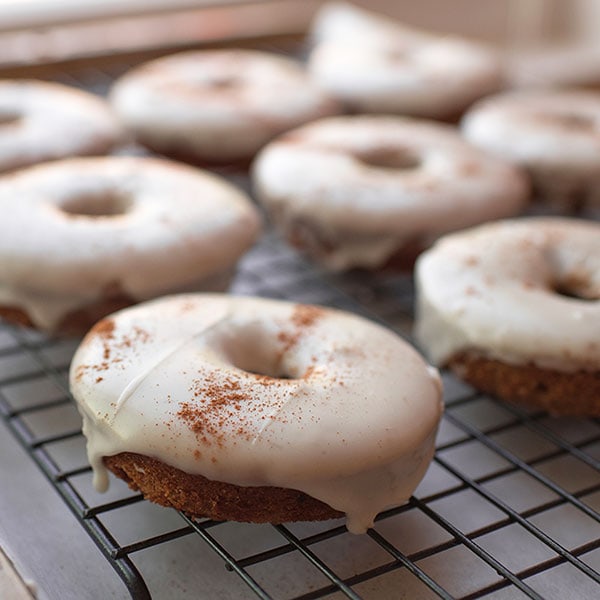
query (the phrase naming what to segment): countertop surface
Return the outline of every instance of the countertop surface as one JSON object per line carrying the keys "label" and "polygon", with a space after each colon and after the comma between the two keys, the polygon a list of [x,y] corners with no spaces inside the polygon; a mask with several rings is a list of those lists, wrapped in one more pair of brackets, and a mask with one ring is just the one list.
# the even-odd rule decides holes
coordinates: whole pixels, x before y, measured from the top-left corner
{"label": "countertop surface", "polygon": [[4,424],[0,421],[0,479],[1,483],[0,504],[0,545],[22,578],[40,600],[78,600],[107,598],[122,599],[130,597],[125,588],[92,540],[75,520],[54,489]]}

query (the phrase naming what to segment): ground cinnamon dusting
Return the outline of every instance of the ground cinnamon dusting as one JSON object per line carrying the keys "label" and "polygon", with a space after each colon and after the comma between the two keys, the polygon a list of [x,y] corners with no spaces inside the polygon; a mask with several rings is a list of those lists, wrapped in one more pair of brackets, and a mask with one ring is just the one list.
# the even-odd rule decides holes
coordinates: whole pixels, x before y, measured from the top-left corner
{"label": "ground cinnamon dusting", "polygon": [[[115,331],[116,325],[113,319],[103,319],[92,328],[86,337],[87,342],[98,339],[102,345],[102,360],[95,364],[81,365],[78,366],[75,377],[77,381],[81,380],[87,371],[104,372],[124,361],[124,357],[119,355],[119,351],[132,348],[139,343],[147,343],[150,338],[150,334],[145,330],[136,326],[133,327],[130,334],[124,334],[120,340],[116,340]],[[96,383],[100,382],[102,377],[96,377]]]}
{"label": "ground cinnamon dusting", "polygon": [[268,387],[277,386],[278,388],[281,384],[281,380],[268,375],[264,375],[255,373],[248,373],[248,375],[252,376],[257,383],[263,386]]}
{"label": "ground cinnamon dusting", "polygon": [[109,342],[114,338],[115,323],[113,319],[103,319],[93,327],[87,337],[88,341],[96,337],[101,338],[103,345],[103,358],[105,361],[109,359],[110,355],[110,347]]}
{"label": "ground cinnamon dusting", "polygon": [[324,315],[324,309],[311,305],[297,304],[291,317],[291,322],[294,327],[294,331],[281,331],[278,335],[278,339],[283,345],[280,355],[282,356],[297,343],[306,328],[310,327],[320,318]]}
{"label": "ground cinnamon dusting", "polygon": [[475,256],[468,256],[465,260],[465,264],[468,266],[477,266],[479,263],[479,259]]}
{"label": "ground cinnamon dusting", "polygon": [[[248,383],[233,376],[225,377],[213,373],[195,380],[189,390],[193,396],[189,401],[181,403],[177,416],[183,420],[205,446],[215,445],[222,447],[232,431],[237,437],[251,440],[255,434],[254,422],[271,418],[266,412],[272,408],[272,404],[257,401],[257,394],[244,386]],[[277,337],[283,346],[280,352],[280,357],[298,342],[303,333],[325,314],[324,309],[309,305],[297,304],[290,318],[291,327],[281,332]],[[255,383],[261,386],[269,387],[282,385],[282,380],[265,375],[249,373],[253,378]],[[305,376],[309,377],[314,367],[310,367]]]}
{"label": "ground cinnamon dusting", "polygon": [[316,306],[310,305],[297,304],[291,319],[294,324],[298,327],[308,327],[313,325],[318,319],[322,317],[324,313],[324,309]]}
{"label": "ground cinnamon dusting", "polygon": [[316,368],[315,365],[310,365],[306,370],[302,376],[303,379],[306,379],[310,377],[314,372]]}
{"label": "ground cinnamon dusting", "polygon": [[113,338],[115,326],[115,323],[113,319],[103,319],[94,326],[90,331],[90,335],[96,335],[104,339],[109,339]]}
{"label": "ground cinnamon dusting", "polygon": [[[209,446],[215,444],[222,448],[227,436],[227,430],[235,428],[238,436],[251,439],[253,432],[248,426],[242,413],[242,405],[252,399],[252,395],[244,391],[239,380],[232,378],[217,378],[216,374],[211,374],[202,379],[196,379],[189,390],[193,396],[191,401],[182,403],[177,415],[185,421],[190,428],[205,445]],[[250,412],[265,410],[266,406],[260,405],[251,408],[246,405],[246,410]]]}

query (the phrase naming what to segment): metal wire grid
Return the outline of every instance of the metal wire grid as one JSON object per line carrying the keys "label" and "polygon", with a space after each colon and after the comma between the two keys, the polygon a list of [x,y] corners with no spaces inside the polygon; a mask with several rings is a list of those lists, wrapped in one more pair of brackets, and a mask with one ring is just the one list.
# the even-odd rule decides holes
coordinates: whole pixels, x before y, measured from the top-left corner
{"label": "metal wire grid", "polygon": [[[82,490],[81,476],[89,474],[76,412],[67,390],[66,375],[74,342],[58,341],[7,326],[0,327],[0,411],[4,420],[124,581],[133,599],[152,597],[135,560],[141,551],[160,546],[164,561],[168,557],[169,543],[185,536],[199,536],[247,586],[259,598],[387,598],[386,584],[413,591],[406,597],[477,598],[487,597],[592,598],[600,591],[600,469],[600,427],[592,420],[554,419],[500,403],[476,393],[446,374],[447,407],[432,470],[408,505],[383,513],[367,536],[373,544],[368,551],[349,534],[341,522],[319,524],[307,531],[300,526],[253,526],[252,535],[262,536],[268,527],[277,539],[264,549],[241,554],[221,538],[220,529],[233,526],[212,521],[194,522],[182,515],[168,530],[148,536],[141,526],[138,538],[123,545],[107,523],[109,515],[147,504],[138,494],[125,493],[115,500],[90,502]],[[411,318],[411,282],[405,276],[328,276],[312,267],[270,234],[244,259],[234,286],[234,293],[253,294],[338,307],[389,323],[404,336]],[[265,572],[276,570],[279,559],[290,556],[321,574],[318,584],[309,576],[304,588],[296,582],[290,595],[271,590]],[[79,456],[69,458],[72,468],[64,468],[56,457],[56,445],[79,440]],[[355,570],[319,548],[328,543],[344,549],[345,559]],[[63,412],[58,429],[41,426],[50,412]],[[372,555],[376,546],[378,559],[356,569],[365,551]],[[419,530],[433,530],[433,542],[419,540]],[[523,494],[514,496],[514,477]],[[445,564],[457,569],[454,575],[441,567]],[[404,521],[420,526],[405,529]],[[38,388],[38,398],[26,393]],[[51,383],[54,393],[41,389]]]}

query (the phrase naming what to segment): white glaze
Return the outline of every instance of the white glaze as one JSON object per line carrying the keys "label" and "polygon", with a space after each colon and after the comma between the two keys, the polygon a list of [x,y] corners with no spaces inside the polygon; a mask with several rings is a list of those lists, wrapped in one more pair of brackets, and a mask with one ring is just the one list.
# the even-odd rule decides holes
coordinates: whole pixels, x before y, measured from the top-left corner
{"label": "white glaze", "polygon": [[249,158],[270,139],[281,132],[313,119],[338,112],[338,105],[311,82],[298,62],[282,56],[255,51],[231,49],[187,52],[161,58],[136,68],[116,82],[110,96],[113,106],[124,122],[140,139],[165,152],[178,150],[204,160],[223,161]]}
{"label": "white glaze", "polygon": [[[0,304],[23,307],[37,327],[50,331],[70,312],[104,297],[109,290],[118,289],[137,301],[168,292],[195,289],[223,289],[223,273],[231,271],[237,259],[254,241],[260,228],[257,212],[245,195],[223,180],[211,174],[167,161],[148,158],[113,157],[109,158],[70,159],[30,168],[0,179],[0,210],[3,216],[0,222]],[[105,198],[110,205],[111,200],[124,209],[123,214],[108,216],[88,216],[66,212],[65,208],[74,206],[103,208]]]}
{"label": "white glaze", "polygon": [[0,171],[7,171],[39,162],[79,155],[102,154],[111,149],[123,136],[122,128],[103,100],[89,93],[55,83],[27,80],[0,80]]}
{"label": "white glaze", "polygon": [[312,30],[317,43],[309,59],[309,71],[322,88],[354,108],[363,112],[393,113],[435,118],[453,117],[478,98],[498,90],[502,86],[503,72],[500,59],[494,51],[480,44],[463,39],[438,35],[408,27],[384,17],[345,3],[330,3],[317,14]]}
{"label": "white glaze", "polygon": [[[514,167],[489,156],[465,142],[451,126],[399,117],[354,116],[323,119],[285,134],[262,150],[253,165],[253,181],[258,199],[267,207],[276,222],[286,231],[300,222],[312,227],[334,247],[319,257],[330,269],[344,269],[355,266],[374,268],[384,263],[398,248],[415,239],[428,243],[443,233],[485,221],[518,214],[528,199],[528,185],[523,175]],[[411,155],[419,162],[415,168],[381,168],[367,164],[358,158],[379,151]]]}
{"label": "white glaze", "polygon": [[[486,225],[442,238],[434,247],[419,258],[416,269],[417,303],[416,338],[434,364],[443,365],[460,351],[474,351],[510,364],[530,364],[561,371],[600,370],[600,225],[592,222],[554,218],[531,218]],[[587,300],[566,297],[553,292],[557,285],[565,285]]]}
{"label": "white glaze", "polygon": [[[465,115],[461,127],[466,138],[474,144],[501,157],[526,167],[541,185],[546,179],[562,187],[568,184],[597,188],[600,175],[600,93],[561,91],[524,91],[503,94],[480,101]],[[600,202],[600,194],[595,193],[591,196]]]}
{"label": "white glaze", "polygon": [[[347,514],[349,530],[363,533],[380,510],[405,503],[422,477],[432,457],[434,439],[442,409],[440,376],[409,346],[390,331],[348,313],[270,300],[205,294],[174,296],[145,303],[113,315],[110,337],[92,329],[75,354],[70,373],[71,388],[83,416],[89,458],[95,472],[96,486],[102,490],[109,484],[101,457],[129,451],[151,456],[184,471],[233,484],[278,486],[298,489]],[[208,426],[196,434],[181,409],[189,406],[200,407],[200,420]],[[287,377],[292,379],[268,379],[247,371]],[[230,398],[224,386],[240,383]],[[203,410],[216,396],[227,400]]]}

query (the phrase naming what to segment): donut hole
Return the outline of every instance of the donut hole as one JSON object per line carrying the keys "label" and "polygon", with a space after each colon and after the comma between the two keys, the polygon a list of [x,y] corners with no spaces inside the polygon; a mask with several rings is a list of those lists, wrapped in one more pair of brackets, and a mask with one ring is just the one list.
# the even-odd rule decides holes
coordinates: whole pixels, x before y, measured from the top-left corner
{"label": "donut hole", "polygon": [[594,290],[591,281],[587,278],[580,275],[573,275],[559,279],[554,282],[552,289],[555,294],[571,299],[586,301],[594,301],[600,299],[600,295],[599,290]]}
{"label": "donut hole", "polygon": [[257,324],[249,324],[236,329],[221,338],[218,345],[229,363],[236,368],[250,374],[275,380],[288,380],[297,379],[300,374],[286,365],[285,356],[279,336]]}
{"label": "donut hole", "polygon": [[129,212],[133,205],[133,199],[128,195],[122,192],[115,190],[106,190],[101,192],[87,193],[77,195],[69,198],[62,203],[60,207],[61,211],[69,215],[75,216],[96,218],[97,217],[114,217],[121,216]]}
{"label": "donut hole", "polygon": [[258,369],[241,369],[246,372],[261,378],[266,378],[278,381],[281,380],[292,380],[296,378],[286,374],[279,371],[274,371],[266,372],[262,367]]}
{"label": "donut hole", "polygon": [[238,81],[236,77],[228,76],[222,75],[224,76],[219,76],[209,79],[207,83],[209,87],[220,90],[224,90],[233,88],[237,85]]}
{"label": "donut hole", "polygon": [[563,114],[548,115],[546,119],[555,121],[560,126],[573,130],[587,131],[595,129],[597,125],[596,119],[589,115],[570,113],[561,113]]}
{"label": "donut hole", "polygon": [[21,118],[21,114],[16,111],[13,111],[0,109],[0,127],[13,125],[17,123]]}
{"label": "donut hole", "polygon": [[411,170],[420,167],[421,163],[420,157],[408,148],[374,148],[354,153],[354,157],[366,166],[382,169],[405,170]]}
{"label": "donut hole", "polygon": [[283,369],[277,356],[272,353],[266,352],[256,352],[256,346],[254,352],[240,353],[236,352],[234,356],[230,356],[231,362],[234,367],[250,374],[276,380],[288,380],[296,378]]}
{"label": "donut hole", "polygon": [[[212,73],[188,78],[186,82],[178,85],[176,90],[191,93],[202,93],[207,90],[224,91],[237,87],[239,83],[239,77],[224,73]],[[173,85],[170,81],[168,85],[173,90]]]}

